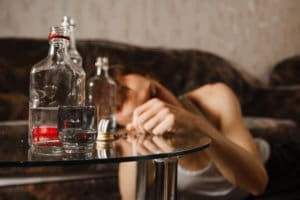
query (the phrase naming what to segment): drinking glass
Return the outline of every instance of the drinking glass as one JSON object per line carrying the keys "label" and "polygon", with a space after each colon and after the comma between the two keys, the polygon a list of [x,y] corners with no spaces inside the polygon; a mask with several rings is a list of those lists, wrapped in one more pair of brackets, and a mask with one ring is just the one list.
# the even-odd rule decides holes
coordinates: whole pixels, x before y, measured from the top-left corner
{"label": "drinking glass", "polygon": [[59,138],[62,144],[65,154],[81,154],[92,155],[93,150],[95,142],[97,137],[96,124],[96,112],[94,106],[60,106],[58,110],[58,120]]}

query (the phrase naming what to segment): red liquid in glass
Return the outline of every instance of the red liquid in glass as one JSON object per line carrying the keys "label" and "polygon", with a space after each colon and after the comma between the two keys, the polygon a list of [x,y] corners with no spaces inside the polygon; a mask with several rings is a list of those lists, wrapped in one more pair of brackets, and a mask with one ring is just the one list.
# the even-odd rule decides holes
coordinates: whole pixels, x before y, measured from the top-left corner
{"label": "red liquid in glass", "polygon": [[32,129],[32,133],[33,141],[34,143],[38,143],[39,146],[53,146],[60,145],[61,143],[58,139],[58,128],[56,127],[35,127]]}

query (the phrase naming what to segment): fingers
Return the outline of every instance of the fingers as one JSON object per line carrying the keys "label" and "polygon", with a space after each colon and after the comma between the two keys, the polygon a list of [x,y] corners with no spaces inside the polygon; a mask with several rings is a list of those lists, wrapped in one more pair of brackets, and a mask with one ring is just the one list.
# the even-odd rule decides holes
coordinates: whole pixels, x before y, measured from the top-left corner
{"label": "fingers", "polygon": [[[165,132],[170,127],[166,127],[166,125],[173,125],[170,123],[165,124],[166,119],[168,119],[170,114],[171,115],[172,115],[169,108],[162,108],[155,115],[148,119],[148,121],[145,121],[143,125],[143,128],[150,133],[155,134],[161,134]],[[155,130],[159,127],[160,127],[156,132]],[[163,126],[166,129],[162,130]]]}
{"label": "fingers", "polygon": [[172,129],[172,126],[176,125],[175,124],[175,117],[171,106],[161,101],[156,99],[152,99],[136,109],[133,114],[133,118],[132,123],[128,128],[132,129],[134,128],[139,132],[145,134],[143,133],[148,133],[161,134],[167,131]]}
{"label": "fingers", "polygon": [[174,149],[174,148],[170,143],[169,141],[165,139],[161,136],[139,135],[134,139],[131,140],[133,155],[144,155],[155,154],[172,152]]}
{"label": "fingers", "polygon": [[164,119],[159,123],[157,125],[152,131],[153,134],[157,135],[161,135],[166,132],[171,131],[172,127],[173,128],[175,124],[175,119],[174,115],[170,114],[169,114],[167,115],[166,115]]}
{"label": "fingers", "polygon": [[143,144],[145,148],[149,150],[149,152],[156,154],[164,152],[161,150],[163,149],[161,149],[154,143],[152,139],[147,139],[149,140],[145,140]]}
{"label": "fingers", "polygon": [[154,144],[152,140],[149,136],[145,136],[145,134],[142,134],[133,140],[131,140],[132,144],[132,147],[133,155],[146,155],[153,154],[161,152],[161,150]]}
{"label": "fingers", "polygon": [[135,131],[135,129],[132,123],[130,123],[126,125],[126,130],[130,132]]}
{"label": "fingers", "polygon": [[[138,107],[134,110],[133,115],[132,124],[137,131],[141,133],[146,133],[152,130],[150,129],[156,124],[157,120],[158,119],[153,120],[156,116],[157,118],[157,113],[160,111],[163,104],[162,102],[156,99],[151,99],[144,104]],[[146,127],[145,124],[150,120],[152,120],[150,122]]]}
{"label": "fingers", "polygon": [[157,137],[153,137],[153,142],[155,142],[155,144],[156,144],[158,148],[162,150],[162,152],[172,152],[174,151],[174,147],[171,145],[170,144],[168,141],[168,140],[162,138],[164,137],[159,136],[155,136]]}

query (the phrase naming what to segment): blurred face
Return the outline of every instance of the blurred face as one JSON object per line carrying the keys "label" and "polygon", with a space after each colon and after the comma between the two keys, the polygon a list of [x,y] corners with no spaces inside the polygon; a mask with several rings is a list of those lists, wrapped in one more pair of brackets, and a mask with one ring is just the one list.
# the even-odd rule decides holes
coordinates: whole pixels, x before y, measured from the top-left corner
{"label": "blurred face", "polygon": [[121,100],[121,104],[116,114],[117,122],[119,124],[123,126],[126,126],[132,119],[132,115],[135,108],[140,105],[146,102],[150,97],[150,83],[149,79],[137,74],[128,74],[130,75],[126,75],[121,78],[121,83],[123,86],[124,94]]}

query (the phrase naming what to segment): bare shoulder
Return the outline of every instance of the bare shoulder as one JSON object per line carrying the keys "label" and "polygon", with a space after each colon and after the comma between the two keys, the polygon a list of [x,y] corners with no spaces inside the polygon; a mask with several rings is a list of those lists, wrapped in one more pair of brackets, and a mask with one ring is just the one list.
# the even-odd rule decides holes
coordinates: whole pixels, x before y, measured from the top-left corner
{"label": "bare shoulder", "polygon": [[233,91],[230,87],[223,83],[214,83],[212,84],[207,84],[192,91],[186,94],[186,96],[199,106],[202,111],[206,114],[210,120],[216,124],[221,124],[221,122],[227,121],[233,119],[237,119],[241,117],[240,103],[237,97]]}
{"label": "bare shoulder", "polygon": [[225,84],[220,82],[216,83],[210,84],[207,84],[202,86],[186,94],[189,98],[190,97],[198,99],[206,99],[206,101],[210,100],[223,102],[226,103],[234,102],[238,101],[237,97],[231,88]]}

